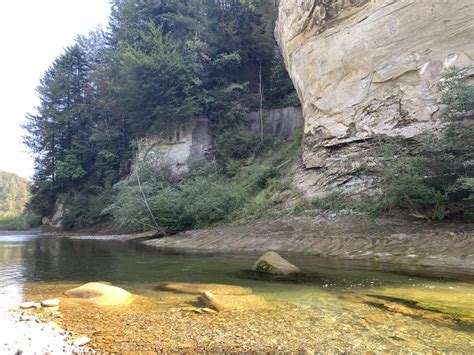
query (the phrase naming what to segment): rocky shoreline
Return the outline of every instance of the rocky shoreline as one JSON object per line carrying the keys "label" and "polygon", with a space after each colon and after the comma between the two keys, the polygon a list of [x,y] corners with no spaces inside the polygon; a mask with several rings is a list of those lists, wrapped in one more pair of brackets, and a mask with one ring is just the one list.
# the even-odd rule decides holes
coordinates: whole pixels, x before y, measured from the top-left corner
{"label": "rocky shoreline", "polygon": [[5,311],[0,313],[0,326],[1,332],[0,353],[5,354],[37,354],[58,353],[79,354],[85,352],[79,346],[71,345],[68,341],[70,333],[62,329],[54,323],[50,322],[44,322],[35,316],[26,311]]}

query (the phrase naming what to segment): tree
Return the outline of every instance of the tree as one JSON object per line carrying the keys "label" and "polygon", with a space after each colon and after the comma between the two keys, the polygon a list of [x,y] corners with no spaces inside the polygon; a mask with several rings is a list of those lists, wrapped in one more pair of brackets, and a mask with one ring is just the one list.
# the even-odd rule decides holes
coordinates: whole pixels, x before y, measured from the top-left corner
{"label": "tree", "polygon": [[135,137],[142,136],[150,130],[156,134],[174,132],[180,123],[196,115],[200,111],[196,99],[196,90],[201,84],[198,76],[193,70],[193,66],[189,64],[190,60],[170,35],[163,35],[163,31],[150,22],[147,30],[140,33],[140,43],[135,45],[123,44],[119,52],[120,79],[115,89],[118,97],[119,103],[127,113],[127,121]]}
{"label": "tree", "polygon": [[446,107],[440,123],[440,129],[433,131],[412,147],[408,147],[399,143],[389,150],[389,156],[397,155],[397,162],[390,167],[386,169],[383,180],[385,198],[391,206],[409,210],[417,216],[421,216],[430,219],[443,219],[447,217],[474,218],[474,153],[472,149],[474,142],[474,127],[469,121],[469,116],[474,108],[474,86],[468,81],[468,69],[453,68],[445,72],[439,83],[440,103]]}
{"label": "tree", "polygon": [[[40,213],[44,213],[50,210],[57,194],[68,189],[72,186],[71,182],[83,176],[84,150],[87,141],[89,118],[87,110],[89,83],[89,65],[85,53],[78,44],[67,48],[63,54],[57,58],[42,78],[38,90],[41,102],[36,114],[30,114],[24,127],[28,133],[25,139],[25,143],[35,155],[35,173],[33,179],[33,198],[31,202],[34,209],[38,208]],[[65,173],[74,170],[74,174]]]}

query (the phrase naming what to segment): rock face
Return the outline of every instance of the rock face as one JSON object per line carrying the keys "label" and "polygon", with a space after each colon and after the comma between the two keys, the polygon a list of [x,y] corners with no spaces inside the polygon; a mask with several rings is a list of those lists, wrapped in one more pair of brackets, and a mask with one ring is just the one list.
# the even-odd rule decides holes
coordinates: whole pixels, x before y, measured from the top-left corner
{"label": "rock face", "polygon": [[[279,109],[265,110],[263,112],[263,127],[264,135],[267,136],[280,139],[288,139],[300,129],[303,125],[303,115],[301,107],[288,107]],[[253,135],[258,136],[260,135],[260,114],[257,110],[249,114],[248,119],[250,122],[250,131]]]}
{"label": "rock face", "polygon": [[131,303],[133,300],[133,295],[127,291],[118,287],[96,282],[91,282],[65,292],[65,294],[69,297],[82,299],[95,304],[106,306],[125,305]]}
{"label": "rock face", "polygon": [[209,156],[212,149],[212,138],[210,132],[209,121],[204,118],[195,118],[182,125],[176,130],[174,139],[150,138],[146,139],[141,147],[138,155],[139,159],[144,159],[149,163],[157,165],[169,165],[173,174],[180,176],[186,174],[189,170],[190,163],[202,160]]}
{"label": "rock face", "polygon": [[293,274],[301,272],[299,268],[289,262],[278,254],[274,252],[267,252],[261,257],[257,260],[252,269],[258,272],[268,273],[275,275],[286,275]]}
{"label": "rock face", "polygon": [[303,164],[306,172],[296,177],[297,184],[310,195],[318,195],[332,187],[338,187],[351,192],[360,192],[371,185],[371,178],[358,173],[361,165],[374,160],[373,143],[377,138],[387,136],[407,138],[416,137],[436,127],[439,108],[436,102],[435,85],[444,69],[455,66],[464,67],[474,64],[474,1],[404,1],[382,0],[378,1],[360,0],[279,0],[279,15],[275,32],[289,72],[302,103],[305,122],[305,135],[303,153]]}

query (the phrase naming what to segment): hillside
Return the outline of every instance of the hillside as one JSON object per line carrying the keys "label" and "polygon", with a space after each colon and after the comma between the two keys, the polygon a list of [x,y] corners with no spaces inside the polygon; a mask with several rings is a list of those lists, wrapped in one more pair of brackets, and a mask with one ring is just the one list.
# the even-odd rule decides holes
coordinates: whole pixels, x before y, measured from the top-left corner
{"label": "hillside", "polygon": [[29,181],[13,173],[0,171],[0,216],[4,217],[7,216],[16,216],[22,214],[27,203],[30,197],[30,193],[29,191],[30,185]]}

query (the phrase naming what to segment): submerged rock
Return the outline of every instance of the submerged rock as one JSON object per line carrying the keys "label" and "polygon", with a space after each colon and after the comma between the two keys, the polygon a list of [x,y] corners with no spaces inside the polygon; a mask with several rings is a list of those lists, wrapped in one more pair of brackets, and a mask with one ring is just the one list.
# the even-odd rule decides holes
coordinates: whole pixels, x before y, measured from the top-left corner
{"label": "submerged rock", "polygon": [[88,283],[76,288],[66,291],[65,294],[70,297],[82,299],[95,304],[107,306],[124,305],[131,303],[133,300],[133,295],[127,291],[118,287],[96,282]]}
{"label": "submerged rock", "polygon": [[46,299],[48,300],[44,300],[41,302],[41,306],[46,307],[55,307],[59,306],[60,302],[60,300],[58,299]]}
{"label": "submerged rock", "polygon": [[256,271],[276,275],[287,275],[299,273],[302,271],[299,268],[288,261],[275,252],[267,252],[261,257],[257,260],[252,269]]}
{"label": "submerged rock", "polygon": [[249,295],[253,292],[249,288],[231,285],[219,284],[203,284],[181,283],[176,283],[171,282],[167,283],[163,283],[159,284],[156,288],[157,290],[188,294],[196,294],[200,295],[206,291],[219,295]]}
{"label": "submerged rock", "polygon": [[367,296],[385,305],[390,304],[395,304],[404,306],[412,310],[433,312],[439,315],[442,314],[446,316],[457,318],[469,319],[472,324],[474,321],[474,304],[469,290],[459,286],[455,288],[443,287],[424,288],[404,287],[388,287],[383,290],[379,290],[369,293]]}
{"label": "submerged rock", "polygon": [[210,292],[209,291],[205,291],[198,299],[199,301],[209,308],[213,309],[217,311],[221,311],[225,309],[226,308],[225,304],[222,303],[218,301],[214,295]]}
{"label": "submerged rock", "polygon": [[198,301],[207,308],[209,308],[219,312],[226,310],[236,310],[243,311],[263,309],[269,308],[269,304],[261,296],[253,295],[215,295],[211,292],[205,291],[202,295],[198,297]]}
{"label": "submerged rock", "polygon": [[35,302],[33,301],[27,301],[29,302],[24,302],[19,305],[19,308],[24,309],[29,309],[34,307],[35,306]]}

